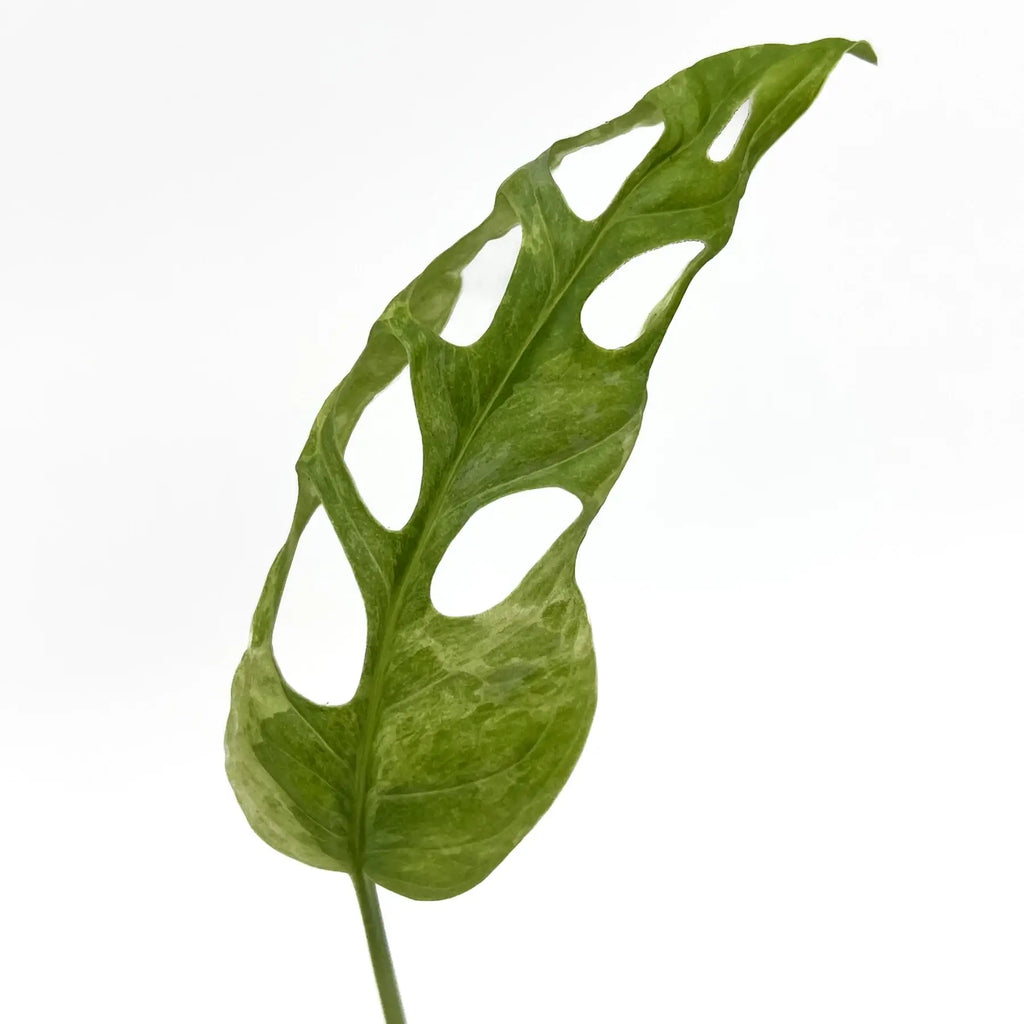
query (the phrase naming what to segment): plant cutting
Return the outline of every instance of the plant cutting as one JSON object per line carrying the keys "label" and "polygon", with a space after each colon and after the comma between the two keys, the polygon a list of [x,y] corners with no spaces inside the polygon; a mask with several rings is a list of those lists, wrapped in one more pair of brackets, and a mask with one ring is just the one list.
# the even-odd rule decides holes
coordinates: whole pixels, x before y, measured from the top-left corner
{"label": "plant cutting", "polygon": [[[366,348],[320,410],[297,464],[298,496],[289,535],[273,563],[254,614],[250,642],[234,678],[226,737],[226,771],[251,828],[272,847],[312,866],[349,873],[355,886],[386,1022],[405,1020],[377,897],[377,885],[419,901],[454,897],[481,882],[525,836],[559,793],[582,750],[596,705],[596,667],[586,609],[574,575],[578,548],[631,452],[639,430],[651,364],[691,279],[727,244],[749,175],[762,155],[811,104],[831,70],[846,52],[874,63],[870,45],[832,37],[801,45],[757,45],[705,59],[653,89],[625,114],[555,145],[505,179],[487,218],[438,257],[392,300],[370,331]],[[274,624],[296,547],[311,516],[322,505],[346,554],[366,605],[367,639],[361,679],[351,701],[335,706],[313,703],[288,686],[273,655]],[[504,496],[541,486],[563,488],[579,498],[582,510],[506,598],[480,614],[452,617],[438,613],[430,598],[432,577],[450,544],[476,512]],[[346,444],[364,408],[408,366],[423,447],[422,481],[415,509],[402,529],[385,529],[364,504],[345,461]],[[683,240],[702,245],[630,343],[614,350],[596,346],[581,327],[582,306],[599,285],[631,258]],[[584,221],[572,211],[551,174],[566,155],[647,125],[662,125],[661,135],[600,216]],[[475,343],[459,348],[441,337],[459,295],[462,272],[486,244],[519,225],[523,238],[512,276],[492,322]],[[750,112],[730,153],[713,159],[708,148],[745,103]]]}

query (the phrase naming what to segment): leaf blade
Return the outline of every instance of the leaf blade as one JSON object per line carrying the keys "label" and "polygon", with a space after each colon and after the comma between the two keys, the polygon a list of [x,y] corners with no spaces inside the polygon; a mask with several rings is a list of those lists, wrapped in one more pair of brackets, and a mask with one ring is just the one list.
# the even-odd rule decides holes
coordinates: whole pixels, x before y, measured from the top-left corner
{"label": "leaf blade", "polygon": [[[584,601],[574,579],[577,549],[631,453],[642,420],[648,371],[675,310],[696,272],[728,242],[747,179],[759,159],[809,105],[844,52],[871,60],[868,44],[828,38],[800,46],[754,46],[706,59],[652,90],[623,116],[554,145],[506,179],[486,220],[434,260],[383,312],[354,368],[323,405],[298,464],[299,498],[291,533],[273,566],[254,618],[252,643],[236,676],[226,744],[229,776],[253,828],[274,847],[315,866],[358,872],[408,897],[442,899],[476,885],[512,850],[555,799],[582,750],[596,703],[596,664]],[[367,610],[367,644],[362,679],[352,701],[337,708],[311,704],[289,689],[272,658],[272,629],[281,590],[302,528],[322,503],[353,567]],[[504,601],[480,615],[448,619],[433,609],[428,595],[432,575],[452,540],[475,512],[497,497],[542,485],[560,487],[578,496],[583,509]],[[345,445],[363,408],[408,364],[423,444],[423,473],[417,505],[402,531],[377,524],[359,495],[344,461]],[[600,349],[583,334],[579,312],[593,290],[623,263],[645,251],[691,238],[704,246],[649,315],[638,340],[617,350]],[[551,173],[567,153],[661,120],[664,132],[599,217],[584,222],[569,209]],[[440,335],[458,295],[460,272],[489,240],[503,236],[516,223],[523,229],[520,253],[504,297],[484,335],[470,347],[451,346]],[[739,104],[750,98],[750,114],[732,151],[718,163],[706,151]]]}

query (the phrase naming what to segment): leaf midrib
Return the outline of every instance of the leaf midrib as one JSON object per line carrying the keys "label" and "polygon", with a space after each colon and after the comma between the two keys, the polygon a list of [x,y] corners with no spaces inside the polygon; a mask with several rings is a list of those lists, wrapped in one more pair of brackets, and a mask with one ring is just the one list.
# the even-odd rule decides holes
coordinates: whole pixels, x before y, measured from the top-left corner
{"label": "leaf midrib", "polygon": [[[467,436],[443,478],[405,567],[402,571],[381,632],[380,654],[370,681],[367,708],[354,771],[352,853],[355,870],[362,871],[365,849],[365,817],[370,748],[376,732],[382,696],[382,676],[389,663],[391,642],[407,588],[439,517],[439,509],[479,429],[488,418],[526,353],[551,315],[565,297],[611,226],[621,220],[617,215],[627,198],[635,192],[661,164],[691,148],[718,110],[727,103],[724,98],[712,107],[700,128],[688,142],[671,150],[653,163],[647,171],[629,190],[617,193],[601,217],[603,221],[573,271],[541,311],[533,328],[489,400],[477,415]],[[774,107],[781,105],[809,76],[809,71]],[[748,147],[763,126],[763,120],[747,142]],[[566,209],[582,223],[588,223],[573,212],[565,202]]]}

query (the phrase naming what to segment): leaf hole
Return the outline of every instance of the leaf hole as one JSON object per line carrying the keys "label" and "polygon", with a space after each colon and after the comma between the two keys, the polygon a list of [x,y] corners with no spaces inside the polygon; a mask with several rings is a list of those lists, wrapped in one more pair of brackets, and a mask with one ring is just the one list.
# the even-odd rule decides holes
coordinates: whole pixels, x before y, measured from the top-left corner
{"label": "leaf hole", "polygon": [[751,111],[751,99],[747,98],[735,111],[729,120],[712,142],[707,151],[708,158],[714,162],[723,162],[732,154],[738,143]]}
{"label": "leaf hole", "polygon": [[705,247],[703,241],[685,240],[645,252],[627,261],[606,277],[588,297],[581,310],[581,327],[593,343],[605,349],[620,348],[636,340],[642,331],[646,317],[666,295],[685,270]]}
{"label": "leaf hole", "polygon": [[345,459],[361,496],[371,512],[384,527],[394,530],[401,529],[409,519],[417,501],[422,471],[422,440],[412,392],[410,372],[408,366],[371,401],[356,423],[345,450]]}
{"label": "leaf hole", "polygon": [[351,699],[359,680],[364,657],[367,631],[364,605],[352,570],[327,515],[321,506],[314,514],[301,536],[283,594],[273,640],[275,656],[287,683],[308,699],[324,704],[339,704]]}
{"label": "leaf hole", "polygon": [[434,575],[431,586],[431,600],[438,611],[450,617],[478,614],[496,605],[510,594],[556,539],[580,513],[582,504],[576,496],[561,488],[550,487],[522,491],[496,500],[477,511],[464,526],[446,551]]}
{"label": "leaf hole", "polygon": [[552,172],[555,181],[572,211],[583,220],[592,220],[605,211],[628,176],[649,152],[662,134],[664,124],[639,126],[607,141],[569,153]]}
{"label": "leaf hole", "polygon": [[454,308],[441,334],[443,339],[454,345],[462,347],[475,343],[486,331],[493,321],[500,303],[506,292],[521,246],[522,228],[517,224],[501,237],[488,241],[461,273],[462,285]]}

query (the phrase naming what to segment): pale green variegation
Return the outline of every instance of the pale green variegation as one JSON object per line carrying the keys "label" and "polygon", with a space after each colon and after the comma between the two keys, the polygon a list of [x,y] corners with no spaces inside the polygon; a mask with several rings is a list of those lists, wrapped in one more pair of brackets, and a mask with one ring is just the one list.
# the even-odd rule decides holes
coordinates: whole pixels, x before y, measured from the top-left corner
{"label": "pale green variegation", "polygon": [[[761,45],[708,58],[651,91],[627,114],[553,146],[502,183],[490,216],[438,258],[388,305],[350,373],[324,403],[298,463],[299,497],[291,531],[270,572],[253,621],[251,642],[235,677],[226,739],[228,776],[252,827],[274,848],[312,865],[352,873],[370,927],[376,910],[373,882],[410,897],[432,900],[457,895],[479,882],[512,850],[551,804],[581,752],[595,706],[595,665],[587,614],[573,575],[577,549],[630,453],[639,429],[651,362],[691,278],[727,243],[746,181],[756,162],[809,105],[844,52],[874,61],[867,43],[827,39],[800,46]],[[321,503],[343,545],[366,604],[368,636],[362,676],[354,698],[344,706],[320,706],[300,696],[284,681],[271,651],[274,622],[296,545],[309,518]],[[428,599],[432,575],[451,541],[474,512],[493,500],[525,488],[564,487],[581,499],[582,511],[507,599],[480,615],[448,619]],[[344,461],[345,445],[364,407],[408,364],[423,443],[423,477],[417,505],[403,530],[384,529],[364,506]],[[614,352],[597,347],[583,334],[579,315],[586,299],[617,267],[642,252],[681,240],[700,240],[704,247],[648,318],[638,340]],[[600,217],[584,222],[571,212],[551,174],[565,154],[659,122],[664,132]],[[485,244],[520,224],[522,251],[490,329],[472,347],[456,348],[439,337],[459,293],[460,273]],[[708,159],[707,147],[748,97],[751,113],[733,153],[720,163]],[[400,1010],[384,996],[389,1020],[400,1020]]]}

